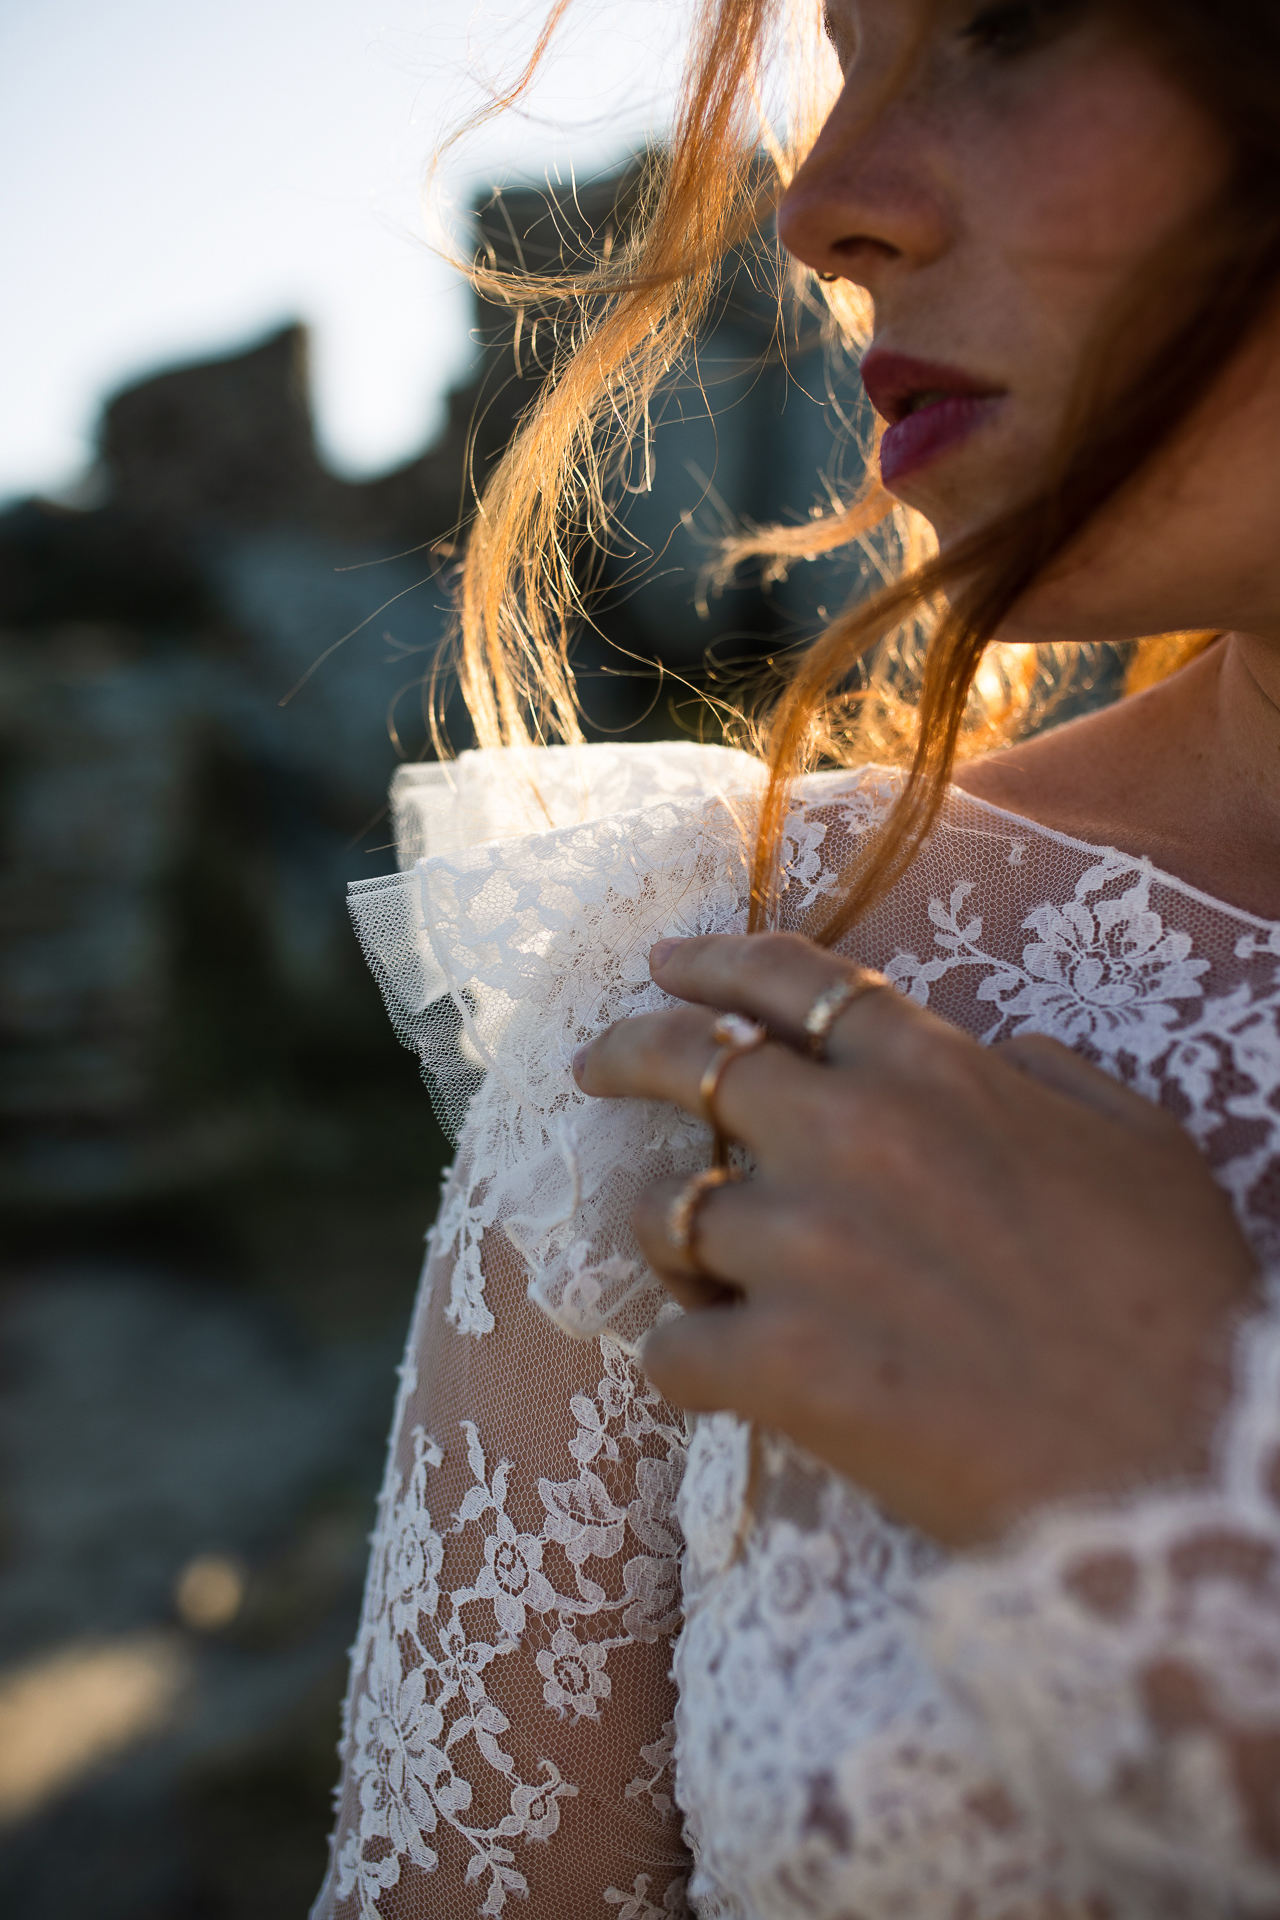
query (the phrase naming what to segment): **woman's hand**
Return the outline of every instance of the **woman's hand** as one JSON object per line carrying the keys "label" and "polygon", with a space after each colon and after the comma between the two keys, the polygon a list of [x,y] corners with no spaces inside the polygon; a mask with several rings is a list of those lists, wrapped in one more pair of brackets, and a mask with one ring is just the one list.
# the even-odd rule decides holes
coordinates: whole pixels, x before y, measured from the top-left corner
{"label": "woman's hand", "polygon": [[833,1025],[822,1065],[798,1053],[806,1011],[848,968],[798,935],[664,941],[653,953],[653,978],[686,1006],[618,1023],[583,1052],[575,1069],[586,1094],[667,1100],[700,1114],[699,1081],[714,1051],[711,1008],[755,1016],[777,1037],[727,1066],[716,1101],[723,1127],[754,1156],[755,1177],[708,1193],[697,1212],[696,1261],[672,1248],[666,1218],[681,1181],[659,1182],[642,1197],[634,1221],[645,1256],[689,1313],[648,1336],[644,1366],[663,1394],[692,1410],[728,1408],[791,1437],[875,1495],[887,1510],[956,1546],[982,1541],[1045,1500],[1204,1473],[1212,1424],[1224,1398],[1232,1329],[1252,1302],[1255,1264],[1224,1195],[1178,1123],[1051,1040],[1029,1036],[990,1050],[887,989],[862,994]]}

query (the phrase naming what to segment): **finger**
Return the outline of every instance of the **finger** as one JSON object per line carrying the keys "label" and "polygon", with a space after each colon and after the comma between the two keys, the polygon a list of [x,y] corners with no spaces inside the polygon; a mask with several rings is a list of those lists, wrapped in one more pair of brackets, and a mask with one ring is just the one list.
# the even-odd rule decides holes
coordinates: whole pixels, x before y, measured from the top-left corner
{"label": "finger", "polygon": [[[806,1410],[810,1395],[806,1384],[795,1394],[795,1383],[813,1380],[814,1362],[810,1327],[792,1313],[740,1304],[716,1310],[691,1312],[661,1324],[645,1337],[640,1356],[646,1374],[667,1400],[697,1413],[730,1409],[747,1419],[783,1413],[783,1429],[789,1432],[806,1425]],[[855,1366],[860,1384],[868,1368],[859,1364]],[[879,1356],[879,1344],[869,1340],[867,1349]],[[779,1398],[779,1373],[786,1384]]]}
{"label": "finger", "polygon": [[678,1303],[688,1311],[692,1312],[727,1308],[741,1303],[742,1296],[737,1289],[723,1284],[712,1278],[686,1272],[665,1272],[655,1266],[654,1271],[664,1287]]}
{"label": "finger", "polygon": [[830,1193],[803,1188],[792,1178],[773,1184],[760,1175],[707,1190],[698,1201],[688,1246],[672,1244],[670,1214],[689,1184],[677,1177],[655,1182],[639,1195],[632,1212],[633,1229],[647,1263],[685,1306],[723,1305],[726,1297],[768,1310],[819,1292],[838,1299],[842,1312],[855,1306],[866,1326],[897,1323],[905,1296],[892,1238],[886,1236],[886,1218],[873,1199],[851,1199],[846,1191],[833,1203]]}
{"label": "finger", "polygon": [[1039,1034],[1022,1034],[998,1045],[993,1051],[995,1058],[1014,1066],[1043,1085],[1137,1132],[1162,1136],[1177,1128],[1177,1122],[1158,1106],[1129,1089],[1055,1039]]}
{"label": "finger", "polygon": [[[688,1308],[721,1305],[742,1296],[735,1274],[743,1246],[749,1242],[759,1209],[753,1205],[753,1190],[748,1183],[737,1183],[705,1192],[698,1201],[686,1244],[682,1247],[672,1239],[672,1213],[690,1184],[678,1176],[656,1182],[642,1192],[631,1213],[634,1233],[647,1262],[675,1298]],[[709,1219],[715,1227],[716,1255],[709,1258],[706,1251]]]}
{"label": "finger", "polygon": [[653,1329],[645,1338],[640,1355],[641,1364],[654,1386],[672,1403],[699,1413],[742,1406],[746,1369],[754,1366],[756,1329],[746,1324],[752,1316],[747,1309],[733,1307],[716,1311],[693,1311]]}
{"label": "finger", "polygon": [[[810,1048],[804,1022],[822,996],[854,975],[854,964],[793,933],[772,933],[747,936],[715,935],[658,943],[650,957],[654,981],[675,998],[743,1013],[765,1022],[773,1033],[795,1048]],[[953,1035],[956,1031],[896,993],[887,982],[866,987],[839,1013],[827,1032],[823,1058],[839,1065],[912,1044],[924,1034]]]}
{"label": "finger", "polygon": [[[581,1090],[594,1097],[628,1097],[672,1102],[699,1119],[705,1119],[701,1088],[704,1073],[720,1049],[711,1035],[715,1017],[705,1008],[689,1006],[627,1019],[606,1030],[577,1057],[574,1071]],[[716,1088],[716,1116],[722,1128],[754,1151],[767,1150],[781,1130],[821,1123],[820,1110],[828,1076],[781,1045],[768,1043],[727,1061]]]}
{"label": "finger", "polygon": [[744,1013],[766,1020],[773,1031],[793,1044],[805,1044],[804,1018],[818,997],[851,973],[850,965],[801,936],[786,932],[751,935],[712,935],[659,943],[651,955],[651,974],[657,983],[675,998]]}
{"label": "finger", "polygon": [[[873,1336],[844,1341],[833,1369],[830,1343],[820,1346],[786,1314],[741,1307],[717,1312],[694,1312],[655,1328],[644,1341],[639,1359],[649,1379],[667,1401],[697,1414],[729,1409],[741,1419],[787,1433],[810,1453],[871,1494],[886,1513],[950,1546],[971,1547],[996,1537],[1027,1508],[1025,1495],[1007,1469],[1007,1451],[993,1458],[990,1444],[927,1359],[916,1363]],[[779,1397],[777,1374],[785,1381]]]}

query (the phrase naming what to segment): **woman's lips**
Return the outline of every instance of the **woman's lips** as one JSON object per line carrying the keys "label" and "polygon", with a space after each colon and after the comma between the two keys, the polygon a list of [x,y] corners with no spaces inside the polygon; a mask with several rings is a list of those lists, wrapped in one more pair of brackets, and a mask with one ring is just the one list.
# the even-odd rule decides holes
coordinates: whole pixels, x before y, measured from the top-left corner
{"label": "woman's lips", "polygon": [[877,412],[889,423],[880,447],[882,481],[888,487],[962,442],[993,414],[1005,392],[950,366],[878,349],[867,354],[861,368],[863,384]]}
{"label": "woman's lips", "polygon": [[972,396],[952,395],[923,406],[884,432],[880,447],[881,478],[885,486],[891,488],[909,474],[965,439],[998,407],[1000,396]]}

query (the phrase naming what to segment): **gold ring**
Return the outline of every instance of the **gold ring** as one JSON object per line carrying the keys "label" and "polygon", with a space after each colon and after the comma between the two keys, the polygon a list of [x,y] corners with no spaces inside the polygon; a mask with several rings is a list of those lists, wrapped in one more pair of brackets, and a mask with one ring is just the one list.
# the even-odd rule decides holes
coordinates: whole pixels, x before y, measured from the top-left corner
{"label": "gold ring", "polygon": [[813,1057],[821,1061],[826,1059],[829,1034],[835,1022],[848,1007],[867,993],[887,987],[891,984],[882,973],[858,967],[818,995],[804,1019],[803,1028],[808,1048]]}
{"label": "gold ring", "polygon": [[717,1043],[717,1050],[701,1076],[699,1094],[704,1116],[714,1133],[713,1164],[718,1167],[725,1165],[727,1157],[727,1143],[717,1114],[716,1103],[721,1081],[728,1066],[735,1059],[758,1048],[768,1037],[766,1028],[758,1022],[733,1013],[718,1015],[711,1031],[711,1039]]}
{"label": "gold ring", "polygon": [[742,1176],[735,1170],[719,1164],[698,1171],[688,1179],[669,1207],[667,1218],[667,1237],[672,1248],[689,1259],[695,1270],[699,1268],[695,1247],[698,1215],[703,1202],[711,1192],[723,1186],[737,1183]]}

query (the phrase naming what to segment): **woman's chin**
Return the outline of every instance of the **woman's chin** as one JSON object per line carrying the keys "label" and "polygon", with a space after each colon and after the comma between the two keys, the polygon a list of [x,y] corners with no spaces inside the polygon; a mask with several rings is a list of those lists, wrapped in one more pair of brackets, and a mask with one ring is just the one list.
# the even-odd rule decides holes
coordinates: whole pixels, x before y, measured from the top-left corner
{"label": "woman's chin", "polygon": [[940,553],[944,556],[998,517],[1007,507],[1009,497],[1004,489],[990,489],[966,481],[963,473],[936,471],[953,463],[940,461],[906,476],[886,490],[929,523],[936,536]]}
{"label": "woman's chin", "polygon": [[1013,431],[1001,420],[977,430],[970,440],[896,477],[886,490],[931,524],[943,556],[1032,497],[1045,464],[1045,434]]}

